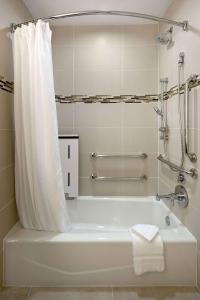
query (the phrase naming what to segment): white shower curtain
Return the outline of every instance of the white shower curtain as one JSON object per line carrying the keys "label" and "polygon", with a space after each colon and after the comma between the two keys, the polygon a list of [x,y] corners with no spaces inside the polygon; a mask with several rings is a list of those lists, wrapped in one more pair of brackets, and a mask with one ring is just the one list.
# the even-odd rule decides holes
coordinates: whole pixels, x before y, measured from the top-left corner
{"label": "white shower curtain", "polygon": [[14,102],[15,132],[16,137],[15,152],[15,172],[16,198],[19,216],[21,224],[26,228],[31,229],[62,232],[66,232],[70,227],[70,222],[68,217],[63,185],[59,152],[57,120],[53,76],[51,45],[51,31],[48,23],[38,21],[36,25],[32,23],[16,29],[13,38],[14,70],[14,83],[15,81]]}

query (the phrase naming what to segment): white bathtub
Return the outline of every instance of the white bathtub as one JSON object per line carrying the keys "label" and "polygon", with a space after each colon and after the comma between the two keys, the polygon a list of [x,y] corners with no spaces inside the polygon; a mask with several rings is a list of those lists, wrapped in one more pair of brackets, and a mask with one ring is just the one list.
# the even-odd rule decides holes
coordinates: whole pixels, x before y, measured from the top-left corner
{"label": "white bathtub", "polygon": [[[140,198],[107,198],[82,197],[68,202],[69,210],[72,223],[72,232],[60,234],[27,230],[21,228],[17,223],[7,236],[4,242],[4,286],[11,286],[153,286],[176,286],[181,285],[196,286],[196,240],[193,236],[171,212],[170,216],[170,226],[166,225],[165,218],[170,212],[163,202],[157,202],[154,197]],[[135,275],[132,263],[132,243],[128,228],[137,223],[146,223],[158,225],[164,242],[166,269],[161,273],[147,273],[140,276]]]}

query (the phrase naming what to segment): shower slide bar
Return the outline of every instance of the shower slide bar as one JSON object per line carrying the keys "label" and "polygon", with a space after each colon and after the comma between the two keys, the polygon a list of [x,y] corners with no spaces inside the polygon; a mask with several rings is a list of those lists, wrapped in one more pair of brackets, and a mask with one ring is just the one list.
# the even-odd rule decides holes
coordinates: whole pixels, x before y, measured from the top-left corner
{"label": "shower slide bar", "polygon": [[95,159],[98,158],[136,158],[145,159],[149,156],[145,153],[137,154],[99,154],[94,152],[92,153],[91,153],[90,157]]}
{"label": "shower slide bar", "polygon": [[159,17],[151,15],[139,13],[134,12],[126,11],[98,10],[85,10],[87,11],[73,12],[62,14],[46,17],[35,19],[21,23],[17,24],[13,23],[12,22],[10,28],[11,32],[13,32],[19,27],[22,25],[26,25],[29,23],[35,23],[39,20],[48,21],[52,20],[56,20],[66,18],[78,17],[85,16],[101,15],[105,15],[112,16],[110,15],[116,16],[129,17],[146,19],[160,23],[172,24],[171,25],[180,27],[185,31],[189,30],[188,29],[188,21],[184,21],[180,22]]}
{"label": "shower slide bar", "polygon": [[173,163],[168,160],[164,159],[162,155],[161,154],[156,158],[160,161],[167,165],[172,169],[178,172],[184,173],[190,175],[191,177],[196,179],[198,177],[198,173],[197,169],[192,168],[189,170],[183,169],[185,168],[180,167]]}
{"label": "shower slide bar", "polygon": [[149,178],[145,175],[143,175],[139,177],[112,177],[112,176],[110,177],[98,176],[95,174],[91,174],[91,179],[94,181],[143,181],[148,179]]}

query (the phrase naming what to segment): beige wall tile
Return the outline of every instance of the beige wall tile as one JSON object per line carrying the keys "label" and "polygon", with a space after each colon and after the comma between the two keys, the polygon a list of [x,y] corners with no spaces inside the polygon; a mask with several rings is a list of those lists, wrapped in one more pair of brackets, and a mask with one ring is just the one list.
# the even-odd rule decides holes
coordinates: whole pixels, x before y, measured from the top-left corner
{"label": "beige wall tile", "polygon": [[[154,38],[158,26],[150,25],[135,26],[77,26],[66,29],[55,27],[53,29],[54,66],[56,93],[60,94],[69,93],[87,95],[106,94],[111,95],[157,93],[157,47]],[[155,158],[157,150],[157,116],[153,110],[153,104],[90,104],[76,103],[74,110],[66,104],[57,107],[58,113],[59,133],[78,133],[80,137],[80,194],[88,195],[92,194],[113,195],[121,194],[121,183],[116,190],[116,183],[91,183],[88,178],[93,171],[102,176],[125,175],[136,176],[143,173],[157,178],[157,162]],[[122,159],[104,159],[91,162],[89,156],[90,152],[109,153],[122,153],[123,150],[127,153],[144,152],[152,152],[146,162],[140,161],[128,162]],[[67,74],[62,61],[66,55],[69,56],[65,62],[68,68]],[[73,49],[74,65],[66,62],[72,57],[71,49]],[[124,193],[131,194],[131,189],[124,188]],[[145,192],[150,191],[149,186]],[[132,188],[133,196],[135,191]]]}
{"label": "beige wall tile", "polygon": [[13,95],[12,97],[9,93],[3,92],[5,91],[0,90],[0,129],[12,129],[13,131],[13,100],[14,102]]}
{"label": "beige wall tile", "polygon": [[[0,252],[0,283],[4,282],[3,281],[3,250],[1,247]],[[0,287],[0,293],[1,291],[1,285]]]}
{"label": "beige wall tile", "polygon": [[13,132],[9,130],[0,130],[0,146],[1,144],[0,151],[0,169],[3,168],[7,167],[9,165],[13,164],[14,160],[14,155]]}
{"label": "beige wall tile", "polygon": [[99,42],[94,45],[90,46],[80,46],[74,49],[74,67],[76,71],[80,70],[89,70],[94,71],[98,69],[99,70],[115,70],[120,69],[121,65],[122,51],[120,46],[115,46],[111,44],[107,44],[103,41],[100,40]]}
{"label": "beige wall tile", "polygon": [[148,24],[148,26],[144,24],[138,24],[140,25],[128,26],[123,26],[122,29],[122,40],[123,44],[129,46],[133,46],[146,45],[151,44],[155,42],[155,36],[158,31],[158,25],[150,24]]}
{"label": "beige wall tile", "polygon": [[157,128],[157,116],[153,108],[153,106],[156,104],[152,103],[147,103],[131,104],[125,103],[122,105],[123,109],[123,126],[126,127],[152,127]]}
{"label": "beige wall tile", "polygon": [[[6,92],[0,91],[0,145],[1,143],[0,152],[0,287],[2,282],[2,241],[4,237],[17,220],[16,209],[14,199],[14,143],[13,120],[13,97]],[[12,45],[11,40],[7,35],[11,22],[21,23],[25,20],[32,19],[22,0],[4,0],[1,1],[0,18],[0,43],[1,47],[0,56],[0,75],[2,75],[8,80],[12,80],[13,76]]]}
{"label": "beige wall tile", "polygon": [[14,197],[13,186],[13,181],[14,177],[13,173],[13,169],[12,167],[8,167],[0,171],[0,210]]}
{"label": "beige wall tile", "polygon": [[3,239],[8,232],[17,221],[17,217],[15,201],[13,200],[11,200],[7,206],[0,210],[0,246],[1,244],[0,248],[2,248]]}
{"label": "beige wall tile", "polygon": [[94,127],[82,128],[78,127],[80,128],[76,128],[76,132],[79,134],[80,138],[80,153],[89,153],[93,152],[106,153],[118,153],[121,151],[122,147],[121,132],[121,128],[112,128]]}
{"label": "beige wall tile", "polygon": [[122,38],[122,28],[119,26],[75,26],[74,30],[75,36],[74,34],[75,45],[78,46],[92,46],[100,43],[109,44],[117,46],[121,46]]}
{"label": "beige wall tile", "polygon": [[56,108],[57,106],[57,111],[58,127],[61,128],[66,128],[70,127],[73,128],[74,126],[74,119],[75,105],[73,104],[67,104],[57,103]]}
{"label": "beige wall tile", "polygon": [[158,143],[157,142],[157,129],[151,128],[138,128],[124,127],[123,130],[123,148],[124,152],[150,152],[154,153],[157,152]]}
{"label": "beige wall tile", "polygon": [[54,70],[54,79],[55,93],[59,95],[69,95],[74,94],[73,79],[73,74],[72,70]]}
{"label": "beige wall tile", "polygon": [[122,93],[125,94],[141,95],[146,94],[157,94],[157,74],[156,69],[154,70],[122,70]]}
{"label": "beige wall tile", "polygon": [[[189,20],[191,30],[186,34],[182,31],[176,29],[173,35],[174,45],[170,48],[161,46],[159,50],[159,77],[169,77],[169,87],[177,83],[178,77],[177,63],[180,50],[181,51],[185,51],[185,56],[184,75],[181,76],[182,80],[186,80],[191,74],[199,73],[200,65],[198,58],[198,54],[200,46],[199,31],[200,22],[197,13],[200,9],[200,2],[198,1],[184,0],[186,1],[173,1],[165,17],[177,19],[180,18]],[[187,190],[189,197],[189,205],[186,209],[182,209],[175,205],[173,211],[178,217],[188,228],[194,235],[197,239],[199,248],[200,234],[199,235],[200,220],[199,189],[200,183],[199,179],[193,179],[189,176],[186,175],[186,180],[184,184]],[[199,169],[200,139],[199,131],[198,131],[200,122],[199,121],[200,112],[199,107],[199,88],[195,88],[190,93],[190,109],[189,113],[190,121],[190,135],[191,151],[197,152],[198,160],[196,164],[191,163],[187,157],[185,157],[184,167],[189,169],[195,167]],[[178,97],[176,96],[168,100],[168,114],[169,118],[168,123],[170,128],[169,137],[169,152],[170,160],[174,160],[176,163],[180,163],[180,135],[178,127],[179,127],[179,113]],[[174,188],[177,183],[176,180],[177,174],[173,172],[168,168],[160,165],[159,172],[159,192],[164,193],[173,192]],[[198,284],[199,282],[199,252],[198,250]],[[166,26],[161,26],[161,30],[166,29]],[[183,103],[183,95],[181,98],[181,103]]]}
{"label": "beige wall tile", "polygon": [[70,44],[69,46],[53,44],[52,54],[54,70],[73,70],[73,48]]}
{"label": "beige wall tile", "polygon": [[[156,178],[148,178],[147,180],[139,181],[135,181],[137,182],[131,181],[123,182],[122,185],[121,191],[121,195],[126,196],[147,196],[152,195],[152,196],[156,194],[158,189],[158,179]],[[137,174],[137,176],[143,175],[141,174]]]}
{"label": "beige wall tile", "polygon": [[121,71],[119,70],[108,70],[103,70],[88,71],[84,70],[80,71],[75,71],[74,76],[74,93],[76,94],[87,95],[119,95],[121,92]]}
{"label": "beige wall tile", "polygon": [[72,26],[51,26],[52,32],[52,45],[67,46],[73,46],[74,44],[74,27]]}
{"label": "beige wall tile", "polygon": [[75,106],[75,126],[78,127],[120,127],[122,124],[122,114],[123,104],[109,104],[95,103],[91,104],[77,103]]}
{"label": "beige wall tile", "polygon": [[154,70],[157,66],[157,45],[155,45],[149,44],[151,45],[135,46],[131,46],[133,47],[128,46],[124,46],[123,49],[123,67],[124,69],[135,70],[139,70],[143,69],[145,70],[152,69]]}

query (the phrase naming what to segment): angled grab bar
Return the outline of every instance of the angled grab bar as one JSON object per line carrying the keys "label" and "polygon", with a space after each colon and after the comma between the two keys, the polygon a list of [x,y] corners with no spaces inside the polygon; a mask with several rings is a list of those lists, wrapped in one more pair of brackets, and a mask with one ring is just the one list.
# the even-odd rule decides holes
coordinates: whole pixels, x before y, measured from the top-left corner
{"label": "angled grab bar", "polygon": [[160,161],[167,165],[171,168],[179,172],[182,172],[187,174],[194,178],[197,178],[198,176],[198,171],[196,169],[192,168],[189,170],[183,169],[185,168],[180,167],[173,163],[163,158],[162,155],[160,155],[156,158]]}
{"label": "angled grab bar", "polygon": [[139,177],[112,177],[112,176],[110,177],[98,176],[95,174],[91,174],[91,179],[95,181],[141,181],[146,180],[149,178],[145,175],[143,175]]}
{"label": "angled grab bar", "polygon": [[137,154],[99,154],[94,152],[90,154],[91,158],[138,158],[145,159],[149,156],[145,153]]}

